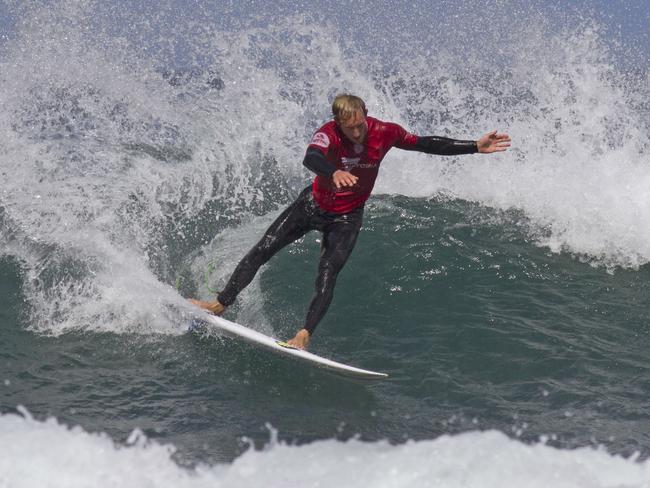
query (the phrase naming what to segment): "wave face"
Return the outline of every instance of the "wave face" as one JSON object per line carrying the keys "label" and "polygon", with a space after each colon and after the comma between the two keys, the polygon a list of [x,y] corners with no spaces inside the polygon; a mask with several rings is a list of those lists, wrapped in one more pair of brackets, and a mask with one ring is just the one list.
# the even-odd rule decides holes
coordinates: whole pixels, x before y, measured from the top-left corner
{"label": "wave face", "polygon": [[498,43],[497,59],[480,55],[464,23],[454,26],[449,17],[443,24],[446,32],[465,32],[465,38],[454,40],[467,49],[466,62],[460,63],[452,44],[438,31],[423,38],[416,32],[402,32],[400,42],[390,46],[391,58],[379,56],[389,49],[377,34],[359,39],[328,24],[320,25],[299,14],[261,26],[259,18],[227,29],[171,6],[154,13],[128,4],[110,7],[88,2],[65,7],[14,7],[17,20],[13,37],[3,43],[0,128],[5,136],[0,162],[5,180],[2,197],[3,247],[23,261],[33,328],[56,330],[100,324],[116,329],[133,325],[171,330],[178,317],[160,304],[180,304],[164,283],[174,284],[187,260],[223,230],[252,215],[265,213],[288,202],[307,178],[299,163],[308,135],[328,116],[327,105],[334,94],[343,90],[362,94],[374,116],[399,121],[416,133],[472,137],[494,127],[509,131],[516,145],[508,154],[493,157],[431,158],[395,151],[387,162],[377,188],[378,192],[428,197],[442,192],[500,209],[521,208],[538,243],[558,252],[565,250],[605,266],[639,267],[650,259],[648,173],[648,79],[633,79],[618,71],[599,29],[588,24],[551,28],[549,20],[531,12],[525,21],[515,22],[502,37],[489,30],[483,49]]}
{"label": "wave face", "polygon": [[78,427],[70,428],[52,418],[41,422],[33,419],[22,409],[23,416],[8,414],[0,416],[0,436],[4,439],[0,451],[0,481],[14,488],[38,486],[64,487],[107,486],[139,487],[143,486],[216,487],[282,487],[299,485],[304,487],[333,486],[349,487],[368,486],[396,487],[419,486],[478,487],[548,487],[594,488],[618,486],[639,487],[649,486],[650,461],[637,462],[591,448],[563,451],[541,444],[527,446],[494,431],[474,432],[393,446],[386,442],[367,443],[356,440],[343,441],[327,440],[301,446],[286,445],[273,440],[261,451],[250,449],[228,465],[199,465],[191,469],[179,467],[173,459],[174,447],[147,440],[141,432],[135,431],[130,435],[126,446],[114,443],[105,433],[89,433]]}
{"label": "wave face", "polygon": [[[495,11],[470,30],[472,2],[437,13],[440,29],[418,31],[424,22],[413,13],[388,15],[382,24],[388,31],[366,27],[355,33],[348,22],[316,22],[307,14],[282,19],[286,5],[264,19],[237,9],[214,13],[204,6],[191,11],[173,3],[157,10],[125,2],[107,6],[94,1],[65,6],[11,5],[15,28],[2,45],[0,128],[4,137],[0,163],[4,179],[1,208],[3,250],[23,262],[25,291],[34,329],[56,332],[73,327],[153,329],[172,333],[181,304],[169,286],[179,283],[195,255],[227,229],[286,204],[309,178],[299,164],[310,133],[329,117],[328,104],[334,94],[345,90],[363,95],[373,116],[398,121],[416,133],[474,137],[495,127],[510,133],[516,143],[509,153],[493,157],[435,158],[395,151],[387,160],[376,191],[393,195],[430,196],[445,194],[495,208],[523,210],[532,238],[556,252],[568,251],[600,266],[637,268],[650,260],[648,147],[648,76],[643,69],[634,76],[620,71],[604,30],[586,19],[557,22],[558,11],[535,12],[513,2],[507,30]],[[380,16],[368,6],[359,5],[360,14]]]}
{"label": "wave face", "polygon": [[[290,486],[299,465],[306,485],[648,486],[647,392],[650,294],[650,85],[646,9],[627,5],[639,20],[617,34],[618,15],[549,0],[542,7],[523,0],[416,1],[397,10],[393,2],[333,2],[297,8],[295,2],[4,2],[0,8],[0,484]],[[330,101],[338,92],[353,92],[365,98],[372,116],[397,122],[418,134],[473,138],[493,129],[509,132],[515,144],[506,154],[444,158],[395,150],[386,158],[352,258],[339,278],[335,300],[313,341],[313,352],[388,374],[391,381],[361,385],[287,362],[235,341],[184,333],[193,313],[183,297],[211,297],[273,218],[311,181],[301,162],[308,139],[328,119]],[[311,233],[275,257],[227,313],[229,318],[286,339],[302,321],[312,288],[320,237]],[[238,440],[246,436],[259,448],[269,441],[265,421],[276,427],[286,443],[273,441],[263,450],[245,449]],[[38,420],[15,405],[26,405]]]}

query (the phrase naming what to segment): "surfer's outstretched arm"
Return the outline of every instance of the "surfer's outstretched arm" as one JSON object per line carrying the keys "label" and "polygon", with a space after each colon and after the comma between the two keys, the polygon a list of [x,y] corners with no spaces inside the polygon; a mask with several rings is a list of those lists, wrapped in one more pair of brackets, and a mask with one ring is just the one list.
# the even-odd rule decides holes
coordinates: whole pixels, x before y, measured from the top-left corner
{"label": "surfer's outstretched arm", "polygon": [[418,136],[415,144],[409,147],[401,147],[403,149],[438,155],[455,155],[479,153],[489,153],[506,151],[511,144],[511,140],[508,134],[500,134],[495,130],[482,136],[477,140],[460,140],[437,136]]}

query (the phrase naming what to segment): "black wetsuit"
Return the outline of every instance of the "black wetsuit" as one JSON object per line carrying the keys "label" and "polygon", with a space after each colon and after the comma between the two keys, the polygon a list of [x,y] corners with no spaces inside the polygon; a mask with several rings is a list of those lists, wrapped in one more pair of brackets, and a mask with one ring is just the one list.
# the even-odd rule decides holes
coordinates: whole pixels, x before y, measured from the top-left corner
{"label": "black wetsuit", "polygon": [[[333,297],[333,292],[337,277],[354,248],[362,223],[364,208],[363,202],[351,210],[344,213],[325,211],[314,199],[315,184],[304,189],[296,200],[273,222],[259,242],[251,249],[238,265],[226,286],[217,298],[222,305],[229,306],[234,302],[238,294],[250,283],[260,267],[282,248],[298,239],[311,230],[320,230],[323,234],[320,259],[315,289],[307,314],[304,327],[311,335],[326,311]],[[433,136],[419,137],[404,132],[404,137],[410,137],[410,143],[399,146],[403,149],[433,154],[451,155],[475,153],[477,149],[475,141],[463,141]],[[321,140],[315,145],[310,145],[302,164],[317,174],[319,178],[330,178],[335,169],[344,169],[337,158],[327,159]],[[367,138],[372,140],[372,124]],[[384,146],[384,155],[390,147]],[[333,139],[335,134],[331,133],[329,139]],[[377,167],[383,156],[377,162]]]}
{"label": "black wetsuit", "polygon": [[325,313],[332,299],[335,282],[339,272],[347,260],[354,247],[362,222],[364,207],[359,207],[346,214],[338,214],[322,211],[314,201],[311,186],[304,189],[296,200],[273,222],[259,242],[254,246],[238,265],[224,290],[218,296],[219,302],[226,306],[232,304],[239,292],[251,282],[259,268],[282,248],[298,239],[311,230],[321,231],[323,235],[319,265],[315,291],[309,307],[304,327],[311,334]]}

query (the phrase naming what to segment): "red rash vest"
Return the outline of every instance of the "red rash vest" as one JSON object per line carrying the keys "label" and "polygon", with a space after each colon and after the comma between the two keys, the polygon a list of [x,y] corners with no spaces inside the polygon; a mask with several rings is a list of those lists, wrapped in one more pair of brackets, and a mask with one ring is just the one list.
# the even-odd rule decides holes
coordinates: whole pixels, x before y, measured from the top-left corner
{"label": "red rash vest", "polygon": [[417,136],[408,132],[397,124],[383,121],[370,117],[366,117],[368,129],[364,144],[356,144],[346,138],[334,120],[322,126],[314,135],[309,146],[322,152],[328,160],[339,170],[348,171],[359,178],[354,186],[337,189],[330,177],[316,176],[312,186],[314,200],[324,211],[342,214],[347,213],[364,204],[372,192],[381,162],[389,150],[393,147],[404,149],[413,148],[418,140]]}

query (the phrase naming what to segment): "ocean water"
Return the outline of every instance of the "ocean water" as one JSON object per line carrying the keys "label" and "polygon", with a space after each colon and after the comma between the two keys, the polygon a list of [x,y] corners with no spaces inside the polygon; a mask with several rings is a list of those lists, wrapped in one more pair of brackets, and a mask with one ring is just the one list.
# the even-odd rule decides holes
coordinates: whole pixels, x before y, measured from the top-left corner
{"label": "ocean water", "polygon": [[[352,22],[347,5],[264,5],[169,2],[156,6],[124,1],[108,4],[90,1],[65,4],[6,2],[0,13],[0,327],[0,487],[59,486],[467,486],[650,487],[650,266],[650,119],[647,33],[620,32],[597,9],[560,8],[552,2],[532,7],[519,2],[442,2],[402,12],[384,3],[357,3]],[[393,151],[385,159],[356,249],[339,278],[335,300],[312,340],[311,351],[354,365],[389,373],[389,380],[368,383],[341,378],[219,336],[186,333],[195,312],[185,297],[211,298],[272,220],[311,180],[301,161],[310,134],[329,117],[330,98],[344,90],[365,98],[372,116],[401,123],[415,133],[471,138],[495,128],[510,133],[514,145],[506,154],[443,157]],[[312,232],[268,262],[226,317],[276,337],[289,338],[301,325],[313,286],[321,236]],[[632,2],[625,7],[642,20],[647,13]]]}

